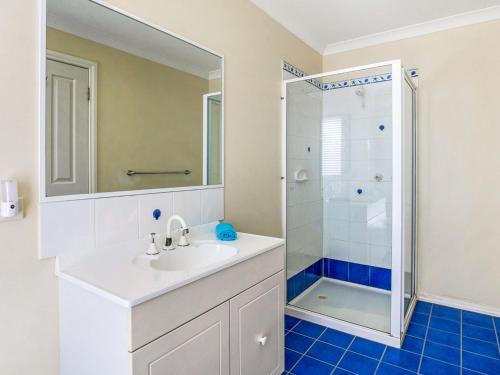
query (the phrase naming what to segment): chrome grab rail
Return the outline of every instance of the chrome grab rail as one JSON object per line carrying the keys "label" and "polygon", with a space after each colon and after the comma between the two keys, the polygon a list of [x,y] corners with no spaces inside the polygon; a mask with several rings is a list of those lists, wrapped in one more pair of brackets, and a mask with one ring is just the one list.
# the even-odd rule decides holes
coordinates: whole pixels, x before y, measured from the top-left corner
{"label": "chrome grab rail", "polygon": [[129,170],[125,173],[129,176],[139,175],[143,175],[150,174],[148,175],[165,174],[182,174],[187,175],[191,174],[191,171],[189,170],[177,171],[161,171],[155,172],[141,171],[137,171]]}

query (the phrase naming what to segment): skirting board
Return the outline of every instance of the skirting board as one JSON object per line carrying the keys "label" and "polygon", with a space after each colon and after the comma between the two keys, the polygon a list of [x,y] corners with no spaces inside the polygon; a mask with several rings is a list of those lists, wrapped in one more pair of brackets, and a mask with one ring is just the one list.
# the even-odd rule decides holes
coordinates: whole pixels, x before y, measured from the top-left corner
{"label": "skirting board", "polygon": [[492,307],[472,303],[461,300],[445,297],[427,294],[423,293],[418,293],[418,300],[431,303],[440,304],[446,306],[475,312],[500,317],[500,310]]}

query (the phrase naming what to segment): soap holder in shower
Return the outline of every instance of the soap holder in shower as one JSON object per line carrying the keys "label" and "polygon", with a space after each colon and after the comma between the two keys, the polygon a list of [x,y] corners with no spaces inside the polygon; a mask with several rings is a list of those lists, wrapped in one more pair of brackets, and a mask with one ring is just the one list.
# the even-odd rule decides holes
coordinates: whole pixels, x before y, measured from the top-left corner
{"label": "soap holder in shower", "polygon": [[294,172],[294,178],[296,182],[304,182],[309,180],[307,173],[308,172],[304,169],[299,169]]}

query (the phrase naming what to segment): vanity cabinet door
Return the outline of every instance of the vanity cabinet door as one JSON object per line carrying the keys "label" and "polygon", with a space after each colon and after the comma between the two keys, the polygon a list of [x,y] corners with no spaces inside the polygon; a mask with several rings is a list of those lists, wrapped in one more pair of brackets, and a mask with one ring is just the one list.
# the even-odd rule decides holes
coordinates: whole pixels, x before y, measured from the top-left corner
{"label": "vanity cabinet door", "polygon": [[132,353],[132,361],[133,375],[229,375],[229,303],[226,302],[172,331]]}
{"label": "vanity cabinet door", "polygon": [[284,275],[283,270],[230,300],[230,315],[231,375],[260,375],[281,374],[283,370],[284,354]]}

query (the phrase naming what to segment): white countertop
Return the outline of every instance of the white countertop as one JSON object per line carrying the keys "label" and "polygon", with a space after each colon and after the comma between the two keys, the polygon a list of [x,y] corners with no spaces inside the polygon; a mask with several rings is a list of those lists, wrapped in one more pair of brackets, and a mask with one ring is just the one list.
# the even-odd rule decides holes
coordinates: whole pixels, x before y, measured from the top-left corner
{"label": "white countertop", "polygon": [[[148,244],[143,240],[139,240],[92,250],[85,254],[63,254],[57,258],[56,275],[81,287],[125,307],[130,307],[134,306],[212,274],[280,246],[286,242],[282,239],[243,233],[239,233],[236,241],[217,241],[214,232],[210,232],[193,235],[191,241],[208,241],[233,246],[239,250],[237,254],[225,260],[203,267],[183,271],[169,272],[156,270],[149,266],[150,256],[144,255]],[[173,251],[183,251],[182,247]]]}

